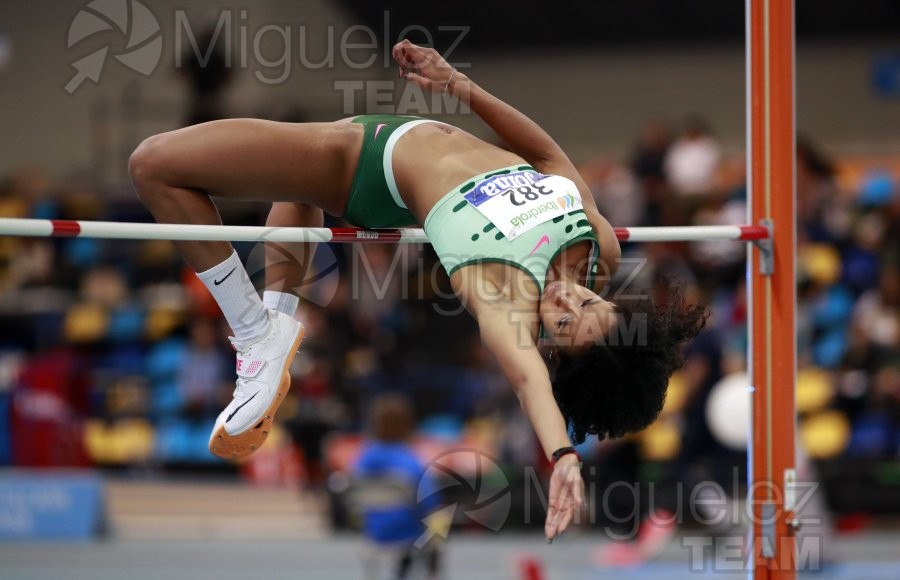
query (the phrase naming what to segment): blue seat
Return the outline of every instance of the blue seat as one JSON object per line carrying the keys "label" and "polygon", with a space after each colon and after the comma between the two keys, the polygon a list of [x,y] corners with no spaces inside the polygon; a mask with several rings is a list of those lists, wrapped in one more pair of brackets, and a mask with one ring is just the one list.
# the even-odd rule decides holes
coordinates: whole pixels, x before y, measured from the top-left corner
{"label": "blue seat", "polygon": [[890,417],[886,413],[876,412],[871,412],[858,418],[853,425],[851,439],[846,451],[848,455],[860,457],[878,457],[886,454],[892,439],[891,433],[892,429]]}
{"label": "blue seat", "polygon": [[152,407],[154,415],[160,418],[175,415],[181,412],[184,406],[184,401],[177,383],[173,381],[167,381],[155,384],[151,387]]}
{"label": "blue seat", "polygon": [[110,322],[109,331],[109,335],[112,340],[119,342],[130,342],[138,340],[142,337],[144,321],[144,313],[141,309],[134,307],[127,307],[113,313]]}
{"label": "blue seat", "polygon": [[174,338],[160,342],[153,346],[148,354],[146,361],[146,373],[154,384],[173,380],[177,374],[183,362],[186,352],[185,344],[183,340]]}
{"label": "blue seat", "polygon": [[102,252],[99,240],[88,238],[75,238],[67,241],[63,246],[63,261],[67,264],[81,268],[89,268],[100,263]]}
{"label": "blue seat", "polygon": [[458,417],[451,415],[433,415],[426,418],[419,423],[417,430],[424,435],[427,435],[444,438],[455,439],[460,437],[462,430],[462,424]]}
{"label": "blue seat", "polygon": [[181,419],[170,419],[160,423],[157,427],[156,454],[158,459],[168,462],[180,462],[190,460],[192,444],[192,425],[188,422]]}
{"label": "blue seat", "polygon": [[193,424],[190,454],[190,460],[194,462],[203,463],[209,463],[222,462],[223,460],[211,454],[208,448],[209,436],[214,426],[215,420],[211,420],[198,422]]}
{"label": "blue seat", "polygon": [[146,354],[140,345],[132,344],[120,344],[115,345],[101,363],[101,367],[119,375],[143,375],[145,367]]}

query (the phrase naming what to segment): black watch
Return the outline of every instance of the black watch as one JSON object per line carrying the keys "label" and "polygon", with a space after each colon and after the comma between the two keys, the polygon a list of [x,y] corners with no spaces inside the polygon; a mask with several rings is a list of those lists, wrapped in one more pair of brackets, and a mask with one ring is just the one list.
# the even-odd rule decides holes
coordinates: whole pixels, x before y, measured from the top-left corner
{"label": "black watch", "polygon": [[558,449],[552,453],[551,458],[551,465],[555,466],[559,459],[564,456],[570,454],[574,454],[578,459],[579,464],[583,463],[581,456],[573,446],[567,446]]}

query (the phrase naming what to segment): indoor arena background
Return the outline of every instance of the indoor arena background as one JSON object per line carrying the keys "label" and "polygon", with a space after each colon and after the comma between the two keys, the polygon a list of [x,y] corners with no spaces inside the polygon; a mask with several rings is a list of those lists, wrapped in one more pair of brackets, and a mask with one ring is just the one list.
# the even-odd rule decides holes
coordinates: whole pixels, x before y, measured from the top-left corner
{"label": "indoor arena background", "polygon": [[[395,551],[367,540],[358,527],[366,502],[395,501],[404,490],[368,489],[354,475],[354,463],[372,428],[368,410],[387,393],[409,400],[418,423],[409,444],[434,473],[441,507],[424,532],[446,578],[687,578],[700,573],[742,579],[747,456],[740,443],[747,416],[741,400],[712,396],[740,379],[746,363],[745,245],[733,242],[625,245],[617,287],[665,293],[672,279],[713,311],[708,327],[687,349],[687,365],[673,377],[663,417],[649,429],[619,442],[581,445],[590,505],[580,524],[549,546],[542,537],[547,468],[516,399],[481,346],[475,324],[451,296],[448,281],[429,246],[321,244],[305,285],[300,315],[309,335],[292,368],[293,388],[265,447],[240,466],[220,461],[206,450],[211,425],[233,390],[233,356],[218,308],[168,242],[0,237],[0,578],[352,578],[391,572]],[[328,121],[368,112],[433,115],[485,137],[485,125],[453,101],[411,91],[386,55],[401,37],[432,43],[470,77],[537,120],[576,161],[603,214],[616,226],[741,224],[746,218],[744,4],[738,1],[553,2],[256,1],[98,0],[91,2],[38,0],[0,4],[0,216],[146,222],[151,219],[128,184],[127,156],[148,135],[215,118],[251,116],[283,121]],[[797,0],[798,434],[807,523],[799,535],[801,567],[824,578],[900,578],[900,88],[900,7],[895,3]],[[263,225],[267,205],[230,202],[219,205],[225,225]],[[235,244],[261,289],[262,246]]]}

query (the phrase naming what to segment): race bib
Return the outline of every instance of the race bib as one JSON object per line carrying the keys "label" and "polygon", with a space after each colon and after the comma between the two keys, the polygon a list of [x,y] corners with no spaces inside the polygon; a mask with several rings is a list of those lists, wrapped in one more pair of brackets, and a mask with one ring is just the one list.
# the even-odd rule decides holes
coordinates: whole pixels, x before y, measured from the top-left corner
{"label": "race bib", "polygon": [[541,224],[560,216],[583,208],[580,194],[574,182],[564,177],[552,175],[548,176],[532,171],[523,171],[493,177],[481,183],[464,195],[465,199],[498,228],[510,241]]}

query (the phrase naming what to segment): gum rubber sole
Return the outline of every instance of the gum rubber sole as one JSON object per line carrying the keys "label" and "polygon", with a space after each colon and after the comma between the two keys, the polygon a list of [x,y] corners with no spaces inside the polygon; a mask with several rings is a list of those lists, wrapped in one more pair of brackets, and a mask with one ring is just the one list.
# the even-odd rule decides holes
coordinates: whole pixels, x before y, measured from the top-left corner
{"label": "gum rubber sole", "polygon": [[233,436],[227,433],[223,425],[214,434],[209,445],[209,450],[212,454],[227,460],[235,461],[245,458],[260,448],[268,437],[275,414],[282,403],[290,387],[290,367],[304,337],[305,329],[301,326],[297,337],[288,356],[285,361],[282,373],[282,379],[279,385],[278,390],[271,404],[257,423],[244,431]]}

